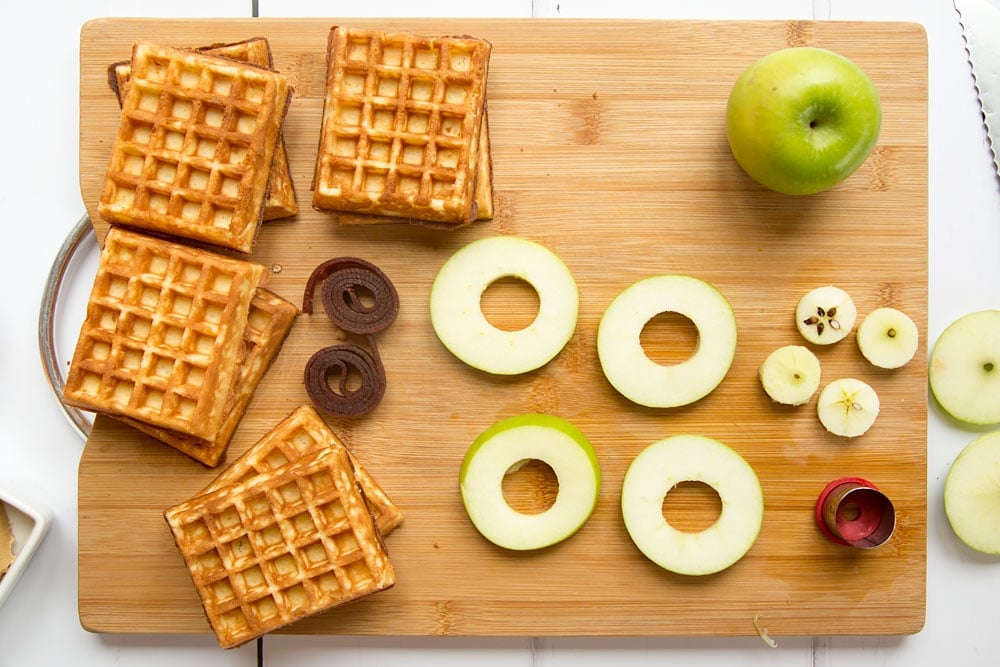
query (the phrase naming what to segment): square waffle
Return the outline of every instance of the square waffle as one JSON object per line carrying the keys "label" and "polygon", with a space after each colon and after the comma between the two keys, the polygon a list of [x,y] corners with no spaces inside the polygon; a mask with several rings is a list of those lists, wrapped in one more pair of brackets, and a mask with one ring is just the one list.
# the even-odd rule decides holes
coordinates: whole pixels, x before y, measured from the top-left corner
{"label": "square waffle", "polygon": [[207,493],[230,484],[244,482],[256,475],[269,473],[322,448],[342,449],[348,452],[357,479],[381,534],[385,535],[402,523],[403,516],[381,487],[344,444],[329,428],[326,423],[310,405],[303,405],[298,408],[230,465],[200,493]]}
{"label": "square waffle", "polygon": [[468,224],[484,214],[492,215],[492,193],[486,117],[486,87],[491,44],[486,40],[463,37],[430,37],[335,26],[329,34],[326,96],[313,187],[313,206],[319,210],[354,212],[404,218],[433,226],[449,228]]}
{"label": "square waffle", "polygon": [[155,427],[133,419],[125,418],[121,419],[143,432],[177,449],[207,466],[216,466],[222,458],[257,386],[277,355],[299,312],[297,306],[264,288],[258,287],[252,300],[238,363],[237,378],[226,401],[224,421],[218,433],[212,439],[200,439]]}
{"label": "square waffle", "polygon": [[[289,170],[286,147],[281,134],[275,147],[274,160],[268,184],[268,192],[263,211],[263,221],[282,219],[296,215],[298,210],[294,186]],[[274,68],[269,44],[266,38],[256,37],[247,40],[226,44],[215,44],[197,49],[206,53],[226,57],[269,69]],[[110,64],[108,71],[108,82],[121,106],[123,102],[131,68],[130,60]]]}
{"label": "square waffle", "polygon": [[391,587],[395,582],[394,570],[355,479],[350,459],[343,448],[323,448],[279,468],[192,498],[165,510],[164,516],[188,568],[207,617],[221,647],[232,648],[305,617]]}
{"label": "square waffle", "polygon": [[212,244],[246,253],[252,252],[262,216],[274,155],[290,94],[286,79],[278,73],[243,62],[199,52],[140,42],[134,46],[121,114],[98,207],[99,215],[109,222]]}
{"label": "square waffle", "polygon": [[194,437],[208,439],[215,437],[226,419],[226,401],[234,382],[251,300],[265,272],[263,266],[113,227],[107,233],[84,320],[65,383],[63,401],[78,408],[135,420]]}

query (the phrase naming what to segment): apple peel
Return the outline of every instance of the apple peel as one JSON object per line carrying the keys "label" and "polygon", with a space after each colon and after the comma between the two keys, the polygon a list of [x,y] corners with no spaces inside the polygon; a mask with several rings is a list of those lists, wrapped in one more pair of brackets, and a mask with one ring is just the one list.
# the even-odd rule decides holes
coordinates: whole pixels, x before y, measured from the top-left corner
{"label": "apple peel", "polygon": [[770,648],[777,648],[778,644],[768,633],[768,629],[761,624],[761,619],[764,613],[756,613],[753,618],[753,626],[758,635]]}

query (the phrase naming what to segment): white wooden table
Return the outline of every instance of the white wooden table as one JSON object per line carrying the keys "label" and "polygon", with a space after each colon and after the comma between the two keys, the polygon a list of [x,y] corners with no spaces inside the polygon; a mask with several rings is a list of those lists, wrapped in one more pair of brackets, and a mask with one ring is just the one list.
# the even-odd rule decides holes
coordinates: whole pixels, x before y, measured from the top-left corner
{"label": "white wooden table", "polygon": [[[121,665],[131,667],[168,664],[253,665],[259,660],[255,644],[225,653],[210,636],[92,635],[81,629],[76,613],[76,472],[83,444],[63,416],[42,372],[36,339],[39,305],[48,271],[63,240],[83,213],[77,179],[79,28],[86,19],[102,16],[250,16],[255,9],[249,0],[174,0],[169,4],[127,0],[71,3],[17,2],[6,6],[0,43],[8,67],[2,116],[4,159],[0,161],[0,200],[6,234],[4,273],[7,288],[0,315],[3,344],[0,349],[0,487],[50,508],[56,520],[32,562],[0,612],[0,665]],[[391,0],[345,3],[315,0],[258,0],[259,16],[453,16],[768,19],[875,19],[916,21],[925,25],[929,46],[929,341],[959,315],[1000,303],[1000,186],[986,142],[957,16],[949,0],[707,0],[699,2],[632,0],[426,0],[418,5]],[[930,405],[928,441],[928,540],[927,621],[924,631],[908,637],[782,637],[774,650],[757,638],[714,639],[656,638],[616,639],[508,638],[498,639],[269,636],[262,645],[266,665],[477,665],[590,666],[617,664],[638,667],[667,664],[871,667],[877,665],[996,664],[1000,559],[979,555],[960,544],[946,523],[941,498],[945,475],[959,450],[977,434],[950,423]],[[87,243],[69,274],[81,278],[65,290],[56,322],[62,349],[73,344],[96,253]]]}

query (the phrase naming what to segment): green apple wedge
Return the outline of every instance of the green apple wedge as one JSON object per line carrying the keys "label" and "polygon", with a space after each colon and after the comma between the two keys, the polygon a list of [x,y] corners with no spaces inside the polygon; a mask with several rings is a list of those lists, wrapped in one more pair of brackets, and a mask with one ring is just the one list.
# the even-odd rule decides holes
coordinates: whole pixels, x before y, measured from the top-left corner
{"label": "green apple wedge", "polygon": [[955,534],[972,549],[989,554],[1000,555],[1000,431],[995,431],[980,436],[968,444],[960,453],[950,468],[945,482],[944,501],[946,515]]}
{"label": "green apple wedge", "polygon": [[826,49],[811,47],[789,47],[766,55],[749,66],[737,79],[728,98],[725,119],[726,131],[733,156],[747,174],[763,186],[783,194],[806,195],[820,192],[841,183],[859,168],[875,146],[881,129],[882,107],[878,91],[870,78],[857,64],[840,54]]}
{"label": "green apple wedge", "polygon": [[964,315],[953,322],[941,333],[934,345],[929,359],[928,376],[931,391],[940,407],[955,419],[975,425],[988,425],[1000,423],[1000,310],[983,310]]}
{"label": "green apple wedge", "polygon": [[[571,423],[556,416],[532,413],[511,417],[494,424],[479,435],[467,450],[459,472],[459,484],[465,509],[474,526],[484,537],[498,546],[512,550],[536,550],[561,542],[577,532],[592,514],[599,496],[601,473],[596,453],[586,436]],[[542,512],[531,514],[516,511],[506,501],[502,487],[503,477],[528,461],[542,461],[551,467],[558,481],[558,490],[554,503]]]}

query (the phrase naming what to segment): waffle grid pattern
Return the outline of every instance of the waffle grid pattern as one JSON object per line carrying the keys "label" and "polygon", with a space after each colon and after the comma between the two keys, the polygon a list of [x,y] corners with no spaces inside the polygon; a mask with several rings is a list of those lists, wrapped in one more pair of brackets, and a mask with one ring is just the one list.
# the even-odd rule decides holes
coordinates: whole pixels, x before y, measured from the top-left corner
{"label": "waffle grid pattern", "polygon": [[234,647],[303,617],[389,587],[396,583],[392,567],[353,476],[350,462],[344,450],[323,449],[291,463],[272,474],[256,476],[247,481],[199,495],[164,512],[221,647]]}
{"label": "waffle grid pattern", "polygon": [[157,426],[199,437],[212,437],[224,415],[219,395],[228,395],[251,297],[264,272],[261,266],[111,228],[108,233],[64,392],[66,402],[81,408],[134,418]]}
{"label": "waffle grid pattern", "polygon": [[99,208],[100,215],[109,221],[211,243],[244,252],[252,251],[260,221],[276,144],[284,114],[288,92],[284,77],[268,70],[195,51],[186,51],[140,43],[134,47],[129,84],[123,101],[121,123],[112,151]]}
{"label": "waffle grid pattern", "polygon": [[330,429],[316,411],[310,405],[302,405],[293,412],[229,466],[201,492],[208,493],[230,484],[244,482],[259,474],[267,474],[318,450],[325,448],[343,450],[347,452],[357,479],[380,533],[384,536],[403,523],[403,516],[382,488],[344,443]]}
{"label": "waffle grid pattern", "polygon": [[471,222],[477,217],[476,190],[481,132],[485,111],[485,92],[490,43],[473,38],[431,38],[339,27],[331,31],[326,104],[315,178],[314,204],[320,209],[353,211],[405,217],[455,225]]}
{"label": "waffle grid pattern", "polygon": [[237,365],[236,380],[226,402],[224,420],[217,434],[211,439],[194,438],[129,419],[123,420],[131,425],[208,466],[215,466],[220,462],[255,390],[280,349],[299,311],[294,304],[259,286],[250,304],[248,320],[243,336],[243,343]]}
{"label": "waffle grid pattern", "polygon": [[[279,136],[274,155],[274,161],[268,184],[268,192],[263,213],[263,221],[280,219],[293,216],[298,212],[294,186],[290,173],[287,160],[287,151],[283,138]],[[259,37],[233,43],[213,45],[199,48],[198,50],[213,55],[221,56],[269,69],[274,68],[269,43],[266,38]],[[124,101],[125,93],[131,74],[131,64],[129,60],[109,65],[109,83],[121,105]]]}

